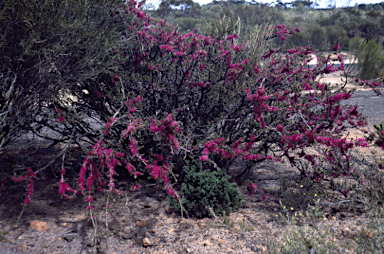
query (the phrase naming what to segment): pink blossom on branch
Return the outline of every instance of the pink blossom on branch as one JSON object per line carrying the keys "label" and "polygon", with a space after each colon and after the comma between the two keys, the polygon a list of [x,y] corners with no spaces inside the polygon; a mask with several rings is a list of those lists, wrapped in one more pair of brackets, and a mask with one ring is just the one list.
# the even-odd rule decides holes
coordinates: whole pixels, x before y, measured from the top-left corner
{"label": "pink blossom on branch", "polygon": [[138,184],[137,185],[133,185],[131,189],[133,192],[137,191],[140,187],[142,185]]}
{"label": "pink blossom on branch", "polygon": [[338,51],[340,47],[338,42],[334,47],[334,50],[337,51]]}
{"label": "pink blossom on branch", "polygon": [[30,199],[33,193],[34,181],[35,176],[36,178],[36,173],[29,167],[26,168],[27,173],[24,175],[18,177],[14,176],[13,176],[12,180],[18,182],[25,182],[27,191],[25,201],[24,199],[23,206],[30,202]]}
{"label": "pink blossom on branch", "polygon": [[[61,110],[59,108],[55,108],[57,113],[58,113],[58,120],[63,123],[65,122],[65,120],[61,113]],[[57,122],[57,119],[56,120]]]}

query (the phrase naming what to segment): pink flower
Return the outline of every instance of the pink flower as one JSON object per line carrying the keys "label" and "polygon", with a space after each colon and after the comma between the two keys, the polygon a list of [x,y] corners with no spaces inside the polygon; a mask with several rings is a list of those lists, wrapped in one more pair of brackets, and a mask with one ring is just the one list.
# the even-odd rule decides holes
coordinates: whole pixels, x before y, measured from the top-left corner
{"label": "pink flower", "polygon": [[158,161],[163,161],[164,159],[164,157],[162,155],[158,154],[154,154],[154,155]]}
{"label": "pink flower", "polygon": [[229,36],[225,39],[228,40],[233,39],[234,37],[234,39],[238,38],[237,34],[234,34]]}
{"label": "pink flower", "polygon": [[58,119],[59,121],[64,123],[65,121],[64,117],[61,115],[61,110],[58,108],[56,108],[56,110],[59,116]]}
{"label": "pink flower", "polygon": [[141,95],[138,95],[135,99],[134,101],[135,103],[139,103],[142,102],[143,98]]}
{"label": "pink flower", "polygon": [[165,176],[163,178],[162,176],[163,182],[166,186],[169,182],[169,178]]}
{"label": "pink flower", "polygon": [[28,203],[30,202],[30,197],[31,196],[27,195],[24,201],[23,206],[24,206]]}
{"label": "pink flower", "polygon": [[134,156],[138,155],[138,151],[136,147],[137,143],[137,141],[135,140],[131,140],[129,145],[130,151],[132,155],[133,156]]}
{"label": "pink flower", "polygon": [[135,171],[135,167],[130,163],[127,163],[126,167],[125,168],[129,171],[127,172],[131,173]]}
{"label": "pink flower", "polygon": [[290,54],[294,54],[296,51],[296,49],[290,49],[286,51]]}
{"label": "pink flower", "polygon": [[112,83],[117,83],[119,80],[119,75],[117,74],[113,76]]}
{"label": "pink flower", "polygon": [[153,132],[158,132],[162,130],[157,126],[157,122],[158,123],[156,119],[153,119],[151,122],[150,126],[150,130]]}
{"label": "pink flower", "polygon": [[144,173],[142,173],[138,171],[134,172],[132,174],[137,177],[138,176],[142,175]]}
{"label": "pink flower", "polygon": [[174,50],[173,46],[167,45],[160,45],[160,49],[162,49],[169,52],[173,52]]}
{"label": "pink flower", "polygon": [[92,171],[89,175],[89,177],[87,179],[87,190],[90,191],[91,191],[91,189],[93,185],[94,179]]}
{"label": "pink flower", "polygon": [[249,182],[248,186],[250,190],[254,190],[258,188],[257,187],[253,182]]}
{"label": "pink flower", "polygon": [[177,199],[178,197],[175,193],[175,192],[172,187],[171,185],[168,185],[167,184],[166,189],[169,194],[170,195]]}
{"label": "pink flower", "polygon": [[65,193],[65,192],[69,191],[70,192],[74,192],[74,191],[68,184],[64,182],[60,182],[59,185],[59,193],[60,195],[64,195]]}
{"label": "pink flower", "polygon": [[337,51],[338,51],[340,47],[338,42],[334,47],[334,50]]}
{"label": "pink flower", "polygon": [[133,185],[131,189],[132,189],[133,192],[137,191],[140,187],[142,185],[138,184],[137,185]]}
{"label": "pink flower", "polygon": [[89,194],[86,200],[87,202],[92,203],[93,202],[93,198],[91,194]]}

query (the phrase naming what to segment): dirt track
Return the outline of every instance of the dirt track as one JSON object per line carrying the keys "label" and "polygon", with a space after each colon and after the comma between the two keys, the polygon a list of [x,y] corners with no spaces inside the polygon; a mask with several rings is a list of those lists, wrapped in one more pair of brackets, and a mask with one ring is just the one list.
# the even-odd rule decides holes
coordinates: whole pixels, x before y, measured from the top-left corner
{"label": "dirt track", "polygon": [[[358,85],[354,82],[349,82],[346,86],[347,89],[356,89],[356,90],[351,98],[347,100],[342,102],[343,105],[358,105],[358,111],[367,117],[369,125],[378,124],[384,121],[384,90],[383,95],[379,96],[369,88],[364,88]],[[341,84],[346,80],[338,73],[326,75],[322,78],[317,79],[322,83]],[[347,80],[351,80],[350,78]]]}
{"label": "dirt track", "polygon": [[384,119],[384,96],[377,96],[372,90],[357,90],[351,98],[343,103],[344,104],[353,105],[358,104],[358,111],[368,118],[367,119],[370,125],[373,124],[380,124]]}

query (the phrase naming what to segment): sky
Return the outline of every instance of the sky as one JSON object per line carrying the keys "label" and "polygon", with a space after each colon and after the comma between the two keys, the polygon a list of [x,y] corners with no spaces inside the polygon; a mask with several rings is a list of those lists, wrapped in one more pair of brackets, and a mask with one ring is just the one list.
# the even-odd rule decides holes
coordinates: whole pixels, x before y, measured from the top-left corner
{"label": "sky", "polygon": [[[336,7],[340,7],[353,6],[356,4],[364,4],[377,3],[384,2],[384,0],[317,0],[318,4],[319,2],[319,6],[320,8],[324,8],[326,7],[328,2],[330,1],[332,2],[336,2]],[[201,5],[203,5],[212,2],[212,0],[194,0],[192,1],[197,2]],[[155,6],[159,4],[162,0],[147,0],[146,3],[151,3],[155,5]],[[269,3],[276,2],[276,0],[256,0],[256,2],[265,3]],[[293,0],[282,0],[282,2],[291,2],[295,0]],[[251,0],[245,0],[249,2]],[[316,1],[316,0],[312,0],[312,1]]]}

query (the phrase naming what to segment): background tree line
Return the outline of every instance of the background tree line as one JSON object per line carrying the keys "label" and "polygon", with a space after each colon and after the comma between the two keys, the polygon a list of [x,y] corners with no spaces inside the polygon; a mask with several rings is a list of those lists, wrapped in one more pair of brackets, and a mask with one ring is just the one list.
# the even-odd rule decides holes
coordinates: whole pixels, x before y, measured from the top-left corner
{"label": "background tree line", "polygon": [[165,19],[168,22],[178,26],[181,32],[195,30],[195,32],[202,30],[207,23],[219,17],[225,16],[230,18],[239,19],[241,22],[241,38],[249,38],[253,27],[258,26],[285,24],[292,27],[298,26],[302,30],[287,41],[293,46],[303,46],[310,45],[311,48],[323,51],[331,50],[338,41],[342,50],[352,50],[356,49],[356,43],[352,42],[354,37],[360,37],[368,40],[375,39],[377,40],[384,35],[384,3],[364,5],[366,4],[357,5],[353,7],[339,8],[315,9],[317,5],[314,1],[299,0],[288,3],[283,3],[279,1],[273,6],[266,4],[258,3],[254,1],[250,2],[243,0],[217,1],[202,6],[191,0],[162,0],[157,10],[147,10],[152,17]]}

